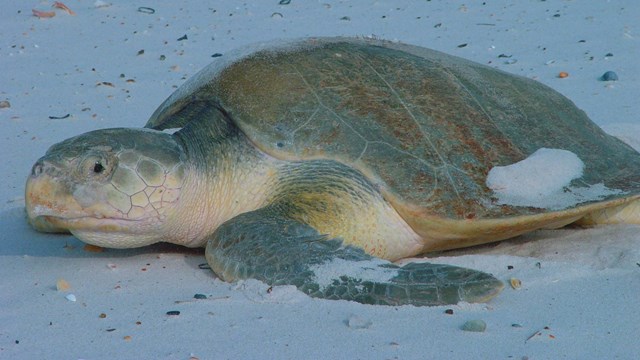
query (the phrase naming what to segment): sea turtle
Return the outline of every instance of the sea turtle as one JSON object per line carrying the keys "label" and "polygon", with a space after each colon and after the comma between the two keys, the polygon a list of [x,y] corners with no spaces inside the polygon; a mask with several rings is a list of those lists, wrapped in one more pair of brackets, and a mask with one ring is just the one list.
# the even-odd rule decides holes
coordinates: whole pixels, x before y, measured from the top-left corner
{"label": "sea turtle", "polygon": [[[346,299],[364,303],[430,305],[488,301],[504,287],[493,275],[454,266],[415,262],[400,267],[391,261],[432,251],[464,247],[505,239],[540,228],[557,228],[576,221],[594,224],[639,221],[637,196],[640,182],[640,155],[628,146],[603,132],[573,103],[555,91],[535,81],[422,47],[371,39],[339,38],[312,38],[251,47],[215,60],[165,100],[142,129],[118,128],[93,131],[55,144],[35,163],[26,185],[26,206],[30,223],[39,231],[68,232],[87,243],[110,248],[127,248],[162,242],[205,248],[206,258],[214,273],[225,281],[255,278],[272,285],[292,284],[309,296],[331,299]],[[585,163],[583,175],[564,191],[602,184],[614,191],[558,209],[501,203],[486,181],[491,168],[517,163],[541,148],[565,149]]]}

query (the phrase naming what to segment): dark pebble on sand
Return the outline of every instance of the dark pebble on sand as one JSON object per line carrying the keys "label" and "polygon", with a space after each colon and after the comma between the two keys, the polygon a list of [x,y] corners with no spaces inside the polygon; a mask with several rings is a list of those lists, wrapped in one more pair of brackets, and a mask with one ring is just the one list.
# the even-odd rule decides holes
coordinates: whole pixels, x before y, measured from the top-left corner
{"label": "dark pebble on sand", "polygon": [[613,71],[607,71],[601,76],[600,80],[603,81],[617,81],[618,79],[618,75]]}

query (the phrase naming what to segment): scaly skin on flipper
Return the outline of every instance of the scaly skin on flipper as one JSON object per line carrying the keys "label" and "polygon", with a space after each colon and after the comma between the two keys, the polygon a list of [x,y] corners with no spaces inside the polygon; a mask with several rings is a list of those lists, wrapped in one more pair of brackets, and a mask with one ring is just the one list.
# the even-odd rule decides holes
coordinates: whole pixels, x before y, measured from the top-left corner
{"label": "scaly skin on flipper", "polygon": [[343,246],[342,240],[330,240],[312,228],[289,218],[288,219],[276,205],[240,215],[224,224],[213,234],[206,247],[206,257],[214,272],[227,281],[232,281],[251,278],[258,279],[270,285],[294,285],[309,296],[337,300],[349,300],[367,304],[386,305],[404,305],[427,306],[453,304],[463,301],[470,302],[484,302],[495,296],[503,287],[503,283],[490,275],[482,272],[453,266],[425,263],[413,263],[400,267],[392,263],[375,258],[352,246]]}

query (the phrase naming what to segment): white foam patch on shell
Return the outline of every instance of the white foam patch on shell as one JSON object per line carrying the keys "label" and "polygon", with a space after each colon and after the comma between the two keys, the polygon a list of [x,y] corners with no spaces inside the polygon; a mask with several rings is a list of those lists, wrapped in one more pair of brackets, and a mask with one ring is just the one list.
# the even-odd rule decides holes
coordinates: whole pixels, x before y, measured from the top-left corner
{"label": "white foam patch on shell", "polygon": [[619,190],[609,189],[602,183],[586,186],[572,186],[571,182],[582,177],[585,165],[577,155],[567,150],[557,149],[541,148],[522,161],[506,166],[497,166],[491,169],[486,180],[486,185],[493,190],[498,200],[496,204],[503,205],[522,206],[542,208],[553,210],[560,210],[572,207],[585,202],[601,200],[608,196],[623,193]]}
{"label": "white foam patch on shell", "polygon": [[369,260],[359,261],[351,261],[338,258],[334,258],[324,263],[310,267],[315,275],[314,280],[322,289],[327,287],[342,276],[346,276],[363,281],[368,281],[380,283],[386,283],[398,275],[398,269],[381,267],[381,265],[388,265],[392,263],[381,259],[374,258]]}

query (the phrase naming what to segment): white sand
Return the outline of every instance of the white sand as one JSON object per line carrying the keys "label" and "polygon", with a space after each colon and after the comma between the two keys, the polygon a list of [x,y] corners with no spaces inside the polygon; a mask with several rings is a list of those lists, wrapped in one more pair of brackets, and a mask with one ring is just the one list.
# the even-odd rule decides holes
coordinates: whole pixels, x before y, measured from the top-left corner
{"label": "white sand", "polygon": [[[134,250],[89,253],[74,237],[36,233],[25,222],[23,186],[32,164],[51,144],[82,132],[103,127],[142,126],[155,108],[182,82],[214,59],[210,57],[256,41],[317,35],[371,35],[434,48],[542,81],[567,95],[596,122],[634,144],[640,144],[638,121],[640,90],[640,1],[614,1],[363,1],[357,2],[292,0],[289,5],[278,5],[278,1],[150,1],[145,3],[113,0],[110,7],[94,8],[94,0],[67,0],[76,17],[57,9],[55,18],[39,19],[31,16],[31,8],[50,11],[51,1],[5,0],[0,11],[0,100],[8,100],[12,107],[0,110],[2,130],[0,176],[0,359],[210,359],[636,359],[639,353],[640,237],[637,226],[541,231],[507,242],[447,254],[433,260],[489,271],[505,281],[518,277],[523,285],[518,291],[508,286],[501,295],[487,304],[427,308],[366,306],[350,302],[310,299],[289,286],[267,292],[267,286],[255,281],[228,285],[197,265],[205,262],[202,252],[163,245]],[[478,318],[488,323],[485,333],[472,333],[459,330],[463,322]],[[620,81],[604,83],[597,78],[609,69],[617,72]],[[67,291],[56,291],[57,279],[65,279],[72,287]],[[138,5],[154,7],[154,15],[137,12]],[[208,300],[193,300],[195,293],[208,295]],[[559,71],[569,72],[569,78],[557,78]],[[166,312],[180,310],[180,316],[166,316]],[[74,303],[65,297],[71,293],[77,298]]]}

